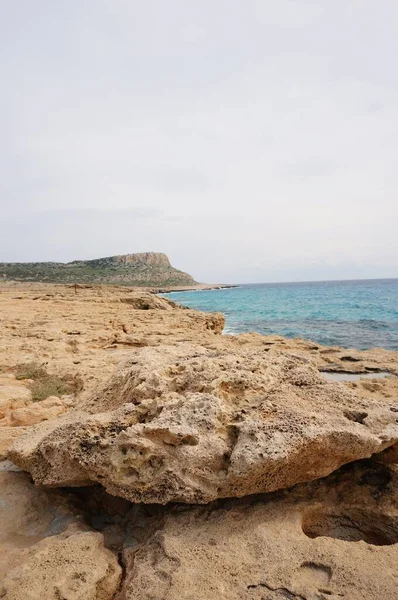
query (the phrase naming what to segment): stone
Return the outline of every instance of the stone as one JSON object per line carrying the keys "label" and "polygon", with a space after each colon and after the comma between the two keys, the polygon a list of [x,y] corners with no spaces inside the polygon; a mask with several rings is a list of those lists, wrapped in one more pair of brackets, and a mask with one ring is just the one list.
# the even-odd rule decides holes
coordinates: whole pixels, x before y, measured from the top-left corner
{"label": "stone", "polygon": [[26,553],[23,563],[6,574],[2,583],[1,597],[7,600],[35,600],[42,598],[48,600],[59,600],[60,598],[68,600],[113,600],[121,579],[121,569],[117,562],[116,557],[108,550],[103,547],[103,534],[92,532],[80,532],[70,534],[66,533],[48,538],[36,544]]}
{"label": "stone", "polygon": [[30,403],[32,394],[30,390],[26,387],[25,382],[19,381],[11,374],[0,374],[0,420],[3,419],[10,410],[23,407]]}
{"label": "stone", "polygon": [[80,408],[18,439],[9,452],[9,459],[31,473],[36,483],[49,486],[85,485],[88,481],[100,483],[110,493],[134,502],[165,504],[169,502],[208,503],[218,498],[235,497],[272,491],[326,476],[344,464],[382,451],[398,441],[398,426],[396,415],[388,405],[363,397],[341,384],[326,381],[308,359],[284,352],[242,348],[233,352],[228,349],[209,350],[202,347],[183,343],[179,345],[138,349],[130,360],[103,386],[81,403]]}
{"label": "stone", "polygon": [[40,598],[47,600],[58,600],[62,598],[69,600],[113,600],[120,583],[121,569],[114,554],[104,547],[102,534],[91,530],[77,507],[76,499],[62,491],[46,491],[33,486],[27,473],[13,472],[14,466],[6,472],[0,472],[0,597],[9,600],[36,600]]}
{"label": "stone", "polygon": [[120,302],[127,304],[133,308],[137,310],[152,310],[156,309],[163,310],[171,310],[174,308],[178,307],[178,305],[172,301],[166,298],[160,297],[154,294],[147,292],[141,292],[137,293],[133,293],[128,296],[120,298]]}
{"label": "stone", "polygon": [[0,460],[5,458],[13,444],[18,438],[27,433],[27,428],[21,427],[16,428],[9,426],[0,426]]}
{"label": "stone", "polygon": [[[153,294],[124,286],[27,284],[4,282],[0,286],[0,400],[0,420],[20,409],[32,406],[28,380],[17,381],[14,368],[37,361],[50,375],[81,378],[85,387],[72,391],[66,411],[33,425],[0,426],[0,457],[17,454],[20,467],[8,459],[0,462],[0,597],[81,600],[101,594],[112,600],[170,599],[283,600],[395,600],[397,596],[397,521],[396,464],[398,460],[395,426],[398,416],[398,353],[377,348],[363,351],[321,346],[310,341],[257,334],[223,335],[224,316],[185,309]],[[321,476],[342,463],[374,452],[372,458],[343,466],[324,479],[245,498],[219,499],[223,494],[242,494]],[[326,383],[318,371],[368,375],[356,382]],[[169,498],[210,503],[200,507],[187,504],[133,504],[104,490],[126,497],[166,503]],[[369,375],[388,370],[390,377],[372,380]],[[32,472],[37,485],[22,471],[20,466]],[[46,411],[60,406],[53,397]],[[123,575],[115,557],[123,560]],[[120,575],[125,582],[119,591]]]}
{"label": "stone", "polygon": [[[0,341],[0,368],[10,370],[10,373],[0,373],[0,385],[11,385],[10,380],[16,381],[11,372],[16,366],[37,362],[47,370],[50,375],[80,378],[84,383],[84,390],[78,392],[77,396],[88,393],[112,374],[119,363],[129,357],[134,347],[149,346],[185,341],[215,342],[223,330],[225,320],[222,314],[203,313],[182,308],[170,300],[156,295],[144,289],[131,288],[124,286],[106,286],[96,285],[78,286],[75,294],[75,286],[2,282],[0,289],[0,315],[3,320]],[[28,403],[31,396],[26,380],[18,382]],[[23,300],[15,300],[18,294]],[[13,408],[23,407],[22,403]]]}
{"label": "stone", "polygon": [[34,425],[43,421],[54,419],[68,410],[72,404],[71,400],[67,399],[63,400],[55,396],[51,396],[46,399],[38,402],[33,403],[26,407],[13,410],[8,414],[8,424],[14,427]]}
{"label": "stone", "polygon": [[137,549],[124,551],[126,574],[123,588],[117,600],[170,600],[180,598],[187,600],[341,600],[395,600],[398,589],[398,470],[374,464],[355,464],[319,482],[299,486],[283,493],[256,497],[182,512],[172,508],[156,532]]}

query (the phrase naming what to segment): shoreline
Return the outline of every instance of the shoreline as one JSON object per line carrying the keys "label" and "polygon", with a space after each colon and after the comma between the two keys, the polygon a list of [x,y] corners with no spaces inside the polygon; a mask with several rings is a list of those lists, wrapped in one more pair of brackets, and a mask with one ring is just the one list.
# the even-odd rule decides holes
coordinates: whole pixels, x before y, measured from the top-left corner
{"label": "shoreline", "polygon": [[208,284],[200,283],[190,286],[139,286],[132,284],[93,282],[73,282],[75,283],[65,282],[36,281],[2,280],[0,279],[0,288],[6,289],[13,288],[20,286],[26,286],[27,289],[37,286],[46,286],[58,288],[64,287],[82,289],[106,289],[113,288],[117,290],[142,291],[157,294],[161,293],[165,294],[177,292],[202,291],[218,290],[222,289],[239,288],[241,284]]}
{"label": "shoreline", "polygon": [[[314,498],[329,519],[331,500],[336,505],[331,519],[353,514],[359,532],[352,547],[368,553],[368,533],[388,543],[378,546],[386,573],[387,558],[395,568],[398,551],[395,534],[398,513],[389,508],[398,478],[393,471],[397,456],[398,352],[375,349],[364,351],[326,346],[302,339],[255,333],[222,334],[226,322],[223,315],[186,308],[148,289],[106,285],[77,287],[49,284],[0,286],[0,312],[3,325],[0,340],[0,394],[2,417],[0,424],[0,501],[8,503],[0,522],[8,537],[1,541],[0,579],[12,572],[7,584],[26,596],[26,576],[36,597],[55,597],[52,587],[41,588],[42,574],[51,587],[61,568],[64,585],[76,585],[76,572],[91,583],[85,570],[90,559],[97,564],[92,587],[82,587],[79,597],[100,600],[89,591],[107,576],[109,593],[101,600],[117,600],[121,589],[125,600],[144,600],[149,585],[153,599],[166,597],[159,586],[168,567],[172,581],[175,565],[159,554],[159,538],[167,541],[190,590],[194,581],[208,582],[208,559],[219,566],[210,585],[198,598],[219,599],[219,580],[229,563],[236,579],[227,570],[228,597],[232,599],[264,576],[264,560],[284,576],[297,556],[297,565],[312,565],[321,550],[322,563],[335,565],[337,543],[332,539],[328,555],[328,530],[318,530],[318,513],[314,513]],[[360,568],[364,560],[342,546],[339,565]],[[248,537],[257,540],[253,556],[240,555],[237,550],[245,547]],[[187,587],[178,587],[178,574],[170,598],[185,598]],[[355,590],[359,578],[351,574],[341,589]],[[153,578],[153,556],[160,556],[160,577]],[[32,534],[36,536],[26,552],[19,542]],[[72,386],[54,394],[51,383]],[[373,535],[364,506],[377,526]],[[49,535],[49,525],[60,523],[55,535]],[[274,550],[278,543],[289,550],[287,555]],[[70,522],[86,528],[65,531]],[[156,506],[157,513],[145,510],[145,505]],[[144,594],[139,593],[139,581],[144,581]],[[283,590],[288,583],[281,579],[277,584]],[[139,523],[133,530],[139,504]],[[60,518],[69,506],[66,522]],[[191,554],[200,545],[204,552]],[[103,513],[107,518],[95,527]],[[138,542],[131,548],[131,536]]]}
{"label": "shoreline", "polygon": [[[239,293],[233,290],[226,294],[219,294],[218,289],[213,286],[202,286],[216,291],[214,296],[205,294],[192,295],[183,293],[196,289],[175,290],[168,296],[176,302],[190,308],[208,312],[219,311],[226,316],[226,332],[233,335],[253,331],[266,335],[275,334],[291,339],[300,338],[312,340],[320,344],[363,350],[379,347],[391,351],[398,351],[398,323],[395,310],[397,286],[392,284],[382,289],[377,285],[372,285],[369,289],[352,287],[346,288],[334,287],[329,291],[319,286],[313,291],[305,286],[294,291],[288,287],[276,290],[261,286],[250,287],[243,284],[239,286],[223,286],[239,288]],[[371,298],[372,302],[366,302],[365,298]]]}
{"label": "shoreline", "polygon": [[194,286],[190,286],[170,287],[166,286],[161,288],[156,288],[153,292],[157,294],[165,294],[181,292],[208,291],[226,289],[238,288],[241,286],[238,284],[198,284]]}

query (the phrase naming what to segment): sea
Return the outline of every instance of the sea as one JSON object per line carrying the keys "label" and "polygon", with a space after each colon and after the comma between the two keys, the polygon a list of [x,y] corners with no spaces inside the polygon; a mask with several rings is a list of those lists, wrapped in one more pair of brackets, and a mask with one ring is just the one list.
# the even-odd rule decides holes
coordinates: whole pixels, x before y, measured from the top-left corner
{"label": "sea", "polygon": [[262,334],[276,334],[291,338],[300,338],[312,340],[321,344],[349,348],[365,349],[376,347],[392,350],[398,350],[398,279],[370,280],[248,284],[232,288],[168,293],[168,297],[185,306],[203,311],[214,312],[222,312],[226,318],[224,333],[235,334],[243,332],[258,332]]}

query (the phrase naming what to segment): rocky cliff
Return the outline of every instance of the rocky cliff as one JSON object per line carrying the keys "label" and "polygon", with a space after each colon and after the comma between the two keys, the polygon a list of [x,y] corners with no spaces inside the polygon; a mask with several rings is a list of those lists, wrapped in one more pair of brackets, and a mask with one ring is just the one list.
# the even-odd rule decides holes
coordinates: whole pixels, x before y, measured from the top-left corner
{"label": "rocky cliff", "polygon": [[65,283],[101,283],[140,286],[187,286],[194,285],[195,281],[190,275],[172,267],[167,256],[162,253],[148,252],[115,256],[83,261],[75,261],[67,263],[45,262],[21,263],[0,263],[0,272],[5,280]]}

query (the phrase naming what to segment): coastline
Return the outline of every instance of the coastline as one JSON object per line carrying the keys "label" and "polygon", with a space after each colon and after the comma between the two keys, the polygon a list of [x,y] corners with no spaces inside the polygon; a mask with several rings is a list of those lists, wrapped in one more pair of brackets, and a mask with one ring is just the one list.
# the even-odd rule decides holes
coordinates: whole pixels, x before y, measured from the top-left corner
{"label": "coastline", "polygon": [[159,294],[164,294],[180,292],[201,291],[206,291],[237,288],[241,286],[238,284],[197,284],[193,286],[168,287],[156,288],[150,288],[154,293]]}
{"label": "coastline", "polygon": [[394,351],[398,350],[398,314],[396,308],[396,300],[398,292],[398,280],[388,280],[381,282],[360,281],[356,282],[329,282],[327,286],[323,283],[303,283],[270,285],[242,285],[235,289],[213,290],[211,294],[204,293],[200,290],[194,293],[181,291],[168,297],[190,308],[211,312],[218,311],[225,314],[228,330],[232,333],[256,331],[265,335],[276,334],[292,339],[300,337],[328,346],[338,346],[348,348],[368,349],[377,346]]}
{"label": "coastline", "polygon": [[[3,325],[0,340],[0,501],[12,502],[0,520],[6,539],[0,541],[0,576],[6,589],[23,596],[27,580],[36,597],[57,597],[53,591],[61,567],[63,585],[76,585],[76,573],[83,573],[79,597],[100,600],[91,590],[101,589],[101,600],[145,600],[149,586],[153,599],[191,597],[192,577],[201,584],[194,597],[219,600],[220,589],[228,590],[228,598],[250,598],[245,592],[263,578],[264,568],[273,569],[272,589],[292,589],[303,598],[302,575],[313,577],[314,559],[344,574],[342,579],[333,576],[333,589],[352,597],[365,577],[375,578],[380,567],[366,562],[375,546],[383,566],[384,598],[391,598],[398,552],[398,476],[395,465],[398,461],[398,352],[375,348],[365,351],[324,346],[307,340],[255,333],[223,334],[225,316],[182,307],[148,289],[106,285],[78,287],[59,284],[20,284],[0,286],[0,313]],[[33,401],[32,390],[52,379],[76,384],[74,389]],[[315,567],[316,586],[329,591],[329,571]],[[351,381],[327,381],[323,373],[351,375]],[[217,565],[217,573],[209,575],[209,562]],[[381,587],[374,594],[360,597],[377,600]],[[247,549],[247,536],[256,543]],[[164,553],[159,539],[168,546]],[[96,565],[89,573],[87,563]],[[25,537],[30,543],[20,548]]]}
{"label": "coastline", "polygon": [[82,289],[96,289],[107,288],[117,290],[133,290],[153,293],[156,294],[166,294],[176,292],[200,291],[228,289],[235,288],[239,288],[240,284],[212,284],[198,283],[188,286],[161,286],[157,287],[151,286],[137,286],[133,284],[119,284],[113,283],[91,282],[82,283],[50,282],[21,281],[9,279],[5,280],[0,280],[0,288],[8,288],[22,286],[27,289],[37,286],[48,286],[56,288],[60,288],[64,287]]}
{"label": "coastline", "polygon": [[[36,361],[36,357],[45,356],[47,362],[55,361],[53,367],[64,372],[70,370],[94,382],[108,375],[125,356],[128,349],[149,345],[172,343],[181,338],[198,344],[226,345],[232,349],[243,346],[250,348],[272,348],[283,351],[303,353],[321,369],[351,373],[388,371],[398,376],[398,351],[375,348],[364,350],[325,345],[306,339],[288,338],[275,334],[264,335],[256,332],[238,333],[225,332],[225,318],[222,313],[206,312],[190,308],[158,295],[159,291],[149,288],[89,284],[80,286],[60,284],[7,282],[0,285],[0,311],[6,324],[3,328],[0,364],[9,368],[23,359]],[[80,351],[66,352],[62,349],[74,339],[79,342]],[[220,289],[203,283],[205,289]],[[103,325],[98,330],[98,323],[103,321]],[[95,355],[100,363],[95,365]],[[79,363],[74,359],[80,354]],[[104,359],[108,364],[105,369]]]}

